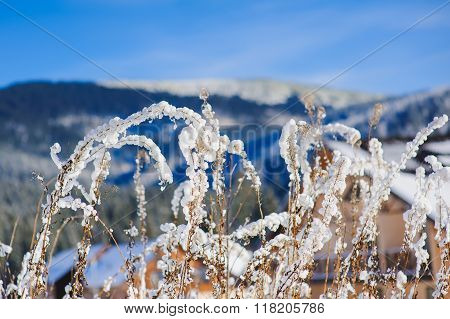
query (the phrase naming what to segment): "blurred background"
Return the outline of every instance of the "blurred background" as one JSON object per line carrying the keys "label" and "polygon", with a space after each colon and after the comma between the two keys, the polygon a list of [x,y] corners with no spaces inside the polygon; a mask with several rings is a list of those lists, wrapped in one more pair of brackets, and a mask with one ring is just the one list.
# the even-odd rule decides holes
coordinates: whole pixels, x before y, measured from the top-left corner
{"label": "blurred background", "polygon": [[[57,141],[62,145],[62,157],[70,155],[77,142],[91,129],[115,116],[123,117],[155,102],[165,100],[176,106],[187,106],[199,111],[201,104],[198,95],[203,86],[211,92],[209,100],[226,130],[236,138],[242,138],[248,145],[250,158],[262,175],[265,195],[264,208],[268,213],[284,209],[287,190],[287,173],[278,169],[280,161],[277,144],[281,125],[291,118],[307,118],[301,97],[307,95],[327,111],[326,122],[338,121],[359,128],[366,139],[369,128],[368,122],[375,103],[383,102],[384,110],[380,123],[371,134],[385,141],[385,157],[392,160],[399,158],[404,143],[435,116],[450,112],[450,6],[448,1],[252,1],[91,0],[29,1],[0,0],[0,240],[8,244],[17,225],[10,263],[17,268],[23,254],[29,247],[43,188],[36,175],[44,177],[45,183],[51,182],[57,171],[49,156],[49,147]],[[136,151],[125,150],[115,153],[109,181],[103,188],[104,203],[98,210],[120,241],[126,240],[122,231],[135,216],[135,198],[132,180]],[[170,203],[174,187],[170,186],[162,194],[150,169],[146,173],[150,237],[158,235],[160,223],[171,220]],[[176,174],[176,182],[182,181],[184,165],[179,159],[176,134],[165,121],[139,128],[159,144]],[[436,154],[443,163],[450,164],[450,131],[448,127],[437,132],[418,157],[419,161],[429,154]],[[56,252],[75,246],[80,236],[80,226],[69,222],[58,243]],[[249,215],[258,214],[255,198],[242,198]],[[58,229],[69,213],[63,213],[53,226]],[[419,162],[411,162],[406,172],[413,173]],[[100,236],[93,241],[105,240]]]}

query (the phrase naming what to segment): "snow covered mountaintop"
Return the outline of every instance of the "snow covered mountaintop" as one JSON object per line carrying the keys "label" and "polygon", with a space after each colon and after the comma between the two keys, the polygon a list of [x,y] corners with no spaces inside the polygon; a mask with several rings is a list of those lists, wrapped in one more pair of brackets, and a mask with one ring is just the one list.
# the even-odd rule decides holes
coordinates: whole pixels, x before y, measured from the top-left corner
{"label": "snow covered mountaintop", "polygon": [[[267,79],[256,79],[252,80],[242,79],[194,79],[190,80],[147,81],[143,80],[125,80],[124,83],[113,81],[107,81],[96,83],[99,85],[110,88],[121,88],[130,87],[145,90],[151,92],[166,92],[174,95],[183,96],[197,96],[202,88],[206,87],[211,94],[225,96],[225,97],[238,96],[245,100],[248,100],[262,104],[267,104],[272,105],[285,103],[287,99],[293,96],[300,97],[316,89],[317,86],[296,84],[296,83],[271,80]],[[372,94],[325,88],[321,88],[318,92],[314,93],[315,98],[322,104],[326,105],[330,105],[336,108],[342,108],[349,105],[366,103],[384,98],[379,94]]]}
{"label": "snow covered mountaintop", "polygon": [[[430,121],[432,117],[444,114],[449,114],[450,110],[450,87],[444,87],[436,88],[429,91],[419,92],[415,94],[406,95],[402,97],[390,99],[383,102],[384,110],[383,118],[378,127],[378,131],[381,135],[386,137],[392,133],[394,125],[403,132],[399,135],[413,136],[417,131],[417,127],[422,125],[423,119]],[[443,131],[447,130],[444,127]]]}

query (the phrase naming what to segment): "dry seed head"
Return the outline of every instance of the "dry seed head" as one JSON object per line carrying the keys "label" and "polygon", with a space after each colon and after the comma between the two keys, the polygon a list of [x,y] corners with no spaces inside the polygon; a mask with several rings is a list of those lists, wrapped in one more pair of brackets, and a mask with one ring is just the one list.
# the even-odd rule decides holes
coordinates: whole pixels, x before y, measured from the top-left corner
{"label": "dry seed head", "polygon": [[307,94],[303,96],[302,96],[300,100],[304,104],[307,111],[309,115],[313,115],[314,109],[315,111],[314,100],[314,96],[311,94]]}
{"label": "dry seed head", "polygon": [[377,126],[380,120],[383,110],[384,106],[380,103],[376,103],[373,110],[373,113],[369,121],[370,126],[373,127]]}
{"label": "dry seed head", "polygon": [[207,89],[206,88],[202,88],[200,91],[199,98],[205,103],[206,103],[209,97],[209,93]]}
{"label": "dry seed head", "polygon": [[317,108],[317,112],[316,117],[317,115],[317,121],[319,125],[326,116],[326,111],[324,107],[322,106],[318,106]]}

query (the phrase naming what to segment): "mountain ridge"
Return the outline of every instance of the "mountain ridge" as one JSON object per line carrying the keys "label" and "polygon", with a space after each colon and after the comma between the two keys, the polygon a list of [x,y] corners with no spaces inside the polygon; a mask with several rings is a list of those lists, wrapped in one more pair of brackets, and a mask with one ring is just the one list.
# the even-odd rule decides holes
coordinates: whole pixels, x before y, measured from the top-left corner
{"label": "mountain ridge", "polygon": [[158,81],[140,80],[103,81],[95,82],[99,85],[110,88],[129,88],[138,89],[150,92],[167,92],[174,95],[185,96],[197,96],[202,88],[206,88],[213,94],[227,97],[238,96],[243,99],[252,101],[261,104],[274,105],[286,103],[288,99],[294,96],[300,98],[304,95],[314,91],[314,97],[318,103],[323,104],[337,108],[343,108],[350,104],[369,102],[384,98],[383,94],[361,92],[349,90],[331,88],[325,87],[317,90],[318,86],[298,83],[261,78],[253,79],[229,79],[208,78],[204,79],[193,79],[171,80]]}

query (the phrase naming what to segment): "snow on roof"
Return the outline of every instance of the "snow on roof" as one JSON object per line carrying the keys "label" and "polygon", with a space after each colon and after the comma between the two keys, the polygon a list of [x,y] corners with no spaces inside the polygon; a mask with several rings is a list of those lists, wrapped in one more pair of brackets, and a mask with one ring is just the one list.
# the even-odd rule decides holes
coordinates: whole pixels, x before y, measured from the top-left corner
{"label": "snow on roof", "polygon": [[234,242],[229,249],[229,265],[230,271],[232,275],[238,277],[244,273],[250,260],[252,257],[252,253],[244,247]]}
{"label": "snow on roof", "polygon": [[450,155],[450,138],[449,140],[445,140],[443,141],[426,143],[424,146],[424,149],[433,153],[441,154]]}
{"label": "snow on roof", "polygon": [[[331,141],[326,141],[326,145],[332,149],[340,151],[344,155],[350,157],[354,157],[358,158],[363,159],[369,158],[370,155],[367,151],[357,147],[353,147],[347,143],[333,140],[329,140]],[[394,161],[399,162],[400,158],[406,147],[406,143],[398,141],[393,142],[383,142],[383,158],[388,162]],[[415,170],[420,164],[414,159],[410,159],[406,164],[407,170]]]}
{"label": "snow on roof", "polygon": [[[93,288],[99,289],[103,287],[105,280],[111,276],[115,276],[111,286],[116,286],[124,282],[126,278],[124,273],[117,271],[124,265],[124,261],[116,245],[108,247],[103,244],[94,244],[90,250],[87,259],[87,266],[85,274],[88,285]],[[49,268],[49,276],[48,278],[49,284],[54,284],[66,274],[71,271],[74,266],[77,255],[77,249],[68,249],[57,254],[52,258],[52,262]],[[143,248],[142,243],[136,243],[132,250],[133,255],[137,255],[142,252]],[[125,258],[129,253],[128,248],[128,244],[120,244],[119,248]],[[152,258],[154,254],[146,254],[147,260]]]}
{"label": "snow on roof", "polygon": [[366,151],[358,147],[354,147],[347,143],[333,140],[327,140],[325,143],[330,149],[339,151],[341,154],[351,158],[369,159],[369,153]]}
{"label": "snow on roof", "polygon": [[[383,156],[386,161],[390,162],[394,161],[398,162],[400,159],[403,152],[405,151],[406,147],[406,143],[404,142],[399,141],[396,141],[392,142],[383,142]],[[420,164],[414,159],[412,159],[408,161],[407,160],[406,167],[408,170],[415,170]]]}
{"label": "snow on roof", "polygon": [[438,161],[439,161],[445,166],[450,166],[450,155],[438,155],[437,157]]}
{"label": "snow on roof", "polygon": [[398,177],[394,181],[391,188],[392,192],[393,192],[407,203],[412,204],[414,199],[414,197],[416,190],[416,186],[415,175],[406,173],[400,173]]}
{"label": "snow on roof", "polygon": [[[49,273],[48,280],[50,284],[52,284],[59,280],[62,277],[73,268],[77,254],[77,249],[69,249],[59,252],[58,254],[54,255],[51,261],[51,265],[49,267]],[[89,252],[87,259],[87,263],[90,264],[91,262],[104,246],[104,245],[97,244],[92,246]]]}
{"label": "snow on roof", "polygon": [[[405,173],[401,172],[395,180],[391,188],[392,192],[409,204],[412,204],[413,202],[416,189],[415,174]],[[449,205],[450,203],[450,183],[446,183],[439,189],[444,201]],[[436,199],[432,191],[427,197],[427,198],[433,209],[433,212],[428,216],[434,220],[436,216],[435,210],[436,211],[437,204]]]}
{"label": "snow on roof", "polygon": [[[103,244],[94,244],[90,250],[87,259],[87,267],[85,273],[86,279],[89,287],[96,289],[102,288],[106,279],[113,276],[112,287],[116,286],[122,283],[126,280],[125,274],[118,270],[124,265],[124,261],[116,246],[107,246]],[[71,271],[75,264],[77,253],[77,249],[68,249],[57,254],[52,258],[52,262],[49,268],[49,275],[48,280],[50,285],[54,284],[66,274]],[[243,274],[252,256],[251,252],[235,243],[230,246],[229,262],[231,275],[238,277]],[[137,255],[141,253],[143,248],[142,243],[136,243],[132,250],[132,255]],[[125,258],[129,255],[128,244],[119,244],[120,250]],[[146,254],[147,261],[153,258],[154,254]]]}
{"label": "snow on roof", "polygon": [[[413,203],[416,187],[415,175],[410,173],[401,172],[396,179],[395,179],[391,188],[392,193],[411,205]],[[364,159],[369,157],[369,153],[361,148],[356,148],[344,142],[334,141],[326,141],[326,145],[333,150],[338,150],[345,156]],[[394,143],[383,143],[383,150],[388,150],[384,152],[384,158],[387,160],[393,160],[398,161],[404,149],[399,141]],[[447,204],[450,204],[450,183],[446,183],[439,189],[442,195]],[[436,201],[433,191],[427,198],[434,209],[436,206]],[[415,168],[419,166],[418,161],[407,161],[411,164],[407,168],[415,166]],[[434,211],[428,216],[433,219],[435,218],[435,213]],[[444,166],[449,164],[443,162]]]}

